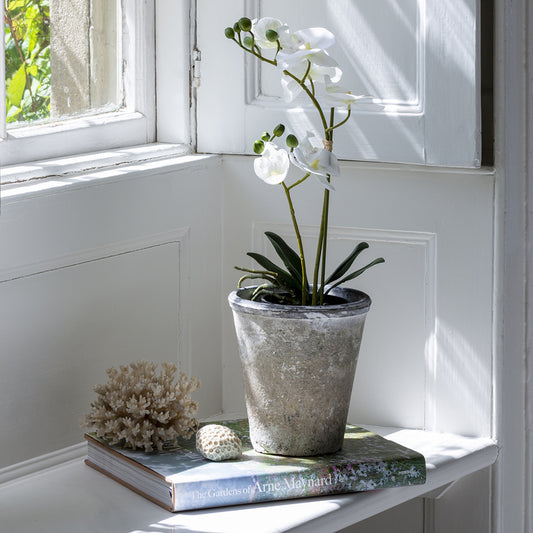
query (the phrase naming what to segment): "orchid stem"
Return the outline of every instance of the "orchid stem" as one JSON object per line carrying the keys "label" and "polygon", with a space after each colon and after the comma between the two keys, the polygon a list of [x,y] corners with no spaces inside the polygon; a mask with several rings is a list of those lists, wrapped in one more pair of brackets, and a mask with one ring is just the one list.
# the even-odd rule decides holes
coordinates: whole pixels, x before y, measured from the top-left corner
{"label": "orchid stem", "polygon": [[326,131],[327,133],[331,132],[335,129],[341,126],[346,123],[349,119],[351,115],[351,107],[349,104],[348,108],[348,112],[346,117],[342,121],[337,124],[333,126],[330,126]]}
{"label": "orchid stem", "polygon": [[[324,192],[324,206],[323,217],[324,233],[325,237],[322,249],[321,282],[320,287],[320,305],[323,305],[324,301],[325,279],[327,244],[328,227],[329,219],[329,206],[330,190],[326,189]],[[332,143],[333,139],[333,128],[335,113],[335,107],[330,107],[330,127],[325,133],[327,140]],[[330,182],[330,176],[326,179]]]}
{"label": "orchid stem", "polygon": [[319,103],[313,94],[301,79],[291,73],[287,70],[284,70],[283,73],[290,77],[298,83],[306,93],[308,95],[318,112],[325,132],[328,128],[327,122],[325,116]]}
{"label": "orchid stem", "polygon": [[304,182],[311,174],[308,172],[306,175],[299,180],[287,187],[289,191],[293,188]]}
{"label": "orchid stem", "polygon": [[317,246],[315,261],[315,265],[313,279],[312,301],[311,305],[317,305],[318,293],[318,284],[319,270],[321,262],[322,253],[324,245],[325,235],[325,214],[327,210],[327,204],[329,200],[329,195],[325,194],[330,191],[325,188],[324,195],[321,222]]}
{"label": "orchid stem", "polygon": [[243,45],[239,33],[238,36],[238,40],[234,38],[233,39],[236,44],[244,50],[249,53],[253,55],[259,59],[274,66],[277,66],[277,61],[276,59],[272,60],[265,58],[262,54],[258,53],[254,50],[248,48]]}
{"label": "orchid stem", "polygon": [[305,260],[302,240],[299,228],[297,221],[293,204],[290,193],[290,189],[282,182],[283,187],[286,195],[293,224],[297,240],[299,252],[302,276],[301,299],[302,305],[306,305],[307,301],[307,289],[308,281],[307,283],[306,265]]}
{"label": "orchid stem", "polygon": [[[324,290],[326,265],[327,245],[328,224],[329,214],[329,205],[330,193],[329,189],[324,189],[324,195],[322,213],[319,237],[317,248],[313,286],[313,297],[314,305],[317,305],[317,299],[319,305],[323,305],[324,301]],[[330,128],[325,128],[324,132],[326,140],[332,142],[333,138],[333,130],[332,126],[334,122],[335,107],[330,108]],[[320,289],[318,286],[318,278],[320,270]],[[328,175],[327,179],[330,183],[330,176]]]}

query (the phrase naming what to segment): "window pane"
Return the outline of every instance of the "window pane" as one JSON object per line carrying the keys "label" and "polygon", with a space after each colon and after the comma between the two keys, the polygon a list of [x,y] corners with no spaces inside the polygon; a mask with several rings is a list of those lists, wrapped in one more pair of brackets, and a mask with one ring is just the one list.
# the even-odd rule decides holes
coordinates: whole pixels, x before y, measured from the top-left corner
{"label": "window pane", "polygon": [[8,128],[27,125],[33,122],[48,122],[90,114],[118,110],[122,105],[121,47],[119,0],[7,0],[4,5],[5,16],[6,108]]}

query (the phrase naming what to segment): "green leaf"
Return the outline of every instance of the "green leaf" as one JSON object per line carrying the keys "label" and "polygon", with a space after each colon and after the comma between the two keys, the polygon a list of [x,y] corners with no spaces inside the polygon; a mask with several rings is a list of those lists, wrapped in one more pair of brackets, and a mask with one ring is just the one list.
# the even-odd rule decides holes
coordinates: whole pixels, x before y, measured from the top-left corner
{"label": "green leaf", "polygon": [[6,87],[6,95],[8,99],[13,106],[19,107],[23,97],[26,81],[25,66],[26,65],[22,64],[9,82]]}
{"label": "green leaf", "polygon": [[18,8],[25,7],[26,0],[13,0],[9,2],[8,6],[8,10],[13,10]]}
{"label": "green leaf", "polygon": [[36,8],[27,9],[26,14],[26,20],[28,24],[26,35],[27,41],[27,53],[31,56],[32,60],[34,56],[34,51],[36,46],[38,42],[40,28],[38,22],[39,22],[38,17],[39,14]]}
{"label": "green leaf", "polygon": [[7,111],[6,120],[8,123],[17,121],[21,112],[22,112],[22,109],[15,106],[11,106]]}
{"label": "green leaf", "polygon": [[278,280],[282,286],[292,289],[292,290],[301,291],[301,285],[293,276],[283,269],[274,263],[264,256],[260,254],[253,252],[249,252],[247,255],[254,259],[258,263],[264,268],[268,271],[273,272],[278,275]]}
{"label": "green leaf", "polygon": [[354,272],[345,277],[336,283],[328,287],[324,294],[327,294],[335,287],[353,279],[357,277],[373,266],[385,262],[384,258],[377,258],[369,264]]}
{"label": "green leaf", "polygon": [[302,280],[301,260],[299,254],[294,251],[280,236],[272,232],[265,232],[265,234],[273,246],[276,252],[281,259],[291,275],[298,282],[301,290]]}
{"label": "green leaf", "polygon": [[38,66],[35,64],[31,64],[27,69],[27,73],[35,77],[38,75]]}
{"label": "green leaf", "polygon": [[327,285],[335,281],[343,276],[348,270],[352,264],[361,252],[369,247],[368,242],[360,242],[351,253],[337,268],[327,279],[325,283]]}

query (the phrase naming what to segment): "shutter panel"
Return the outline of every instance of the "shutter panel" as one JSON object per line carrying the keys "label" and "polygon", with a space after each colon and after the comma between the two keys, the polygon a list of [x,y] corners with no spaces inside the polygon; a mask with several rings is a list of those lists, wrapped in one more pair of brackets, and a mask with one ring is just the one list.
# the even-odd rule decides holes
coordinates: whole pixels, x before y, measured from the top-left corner
{"label": "shutter panel", "polygon": [[478,167],[480,163],[480,103],[478,56],[479,40],[478,0],[328,0],[301,0],[289,2],[282,0],[227,0],[221,8],[206,0],[198,0],[198,45],[202,53],[202,78],[198,93],[198,151],[250,154],[253,142],[263,130],[271,129],[280,121],[302,138],[309,129],[320,130],[314,109],[304,100],[295,101],[289,110],[280,97],[279,75],[275,69],[256,60],[223,35],[224,29],[243,16],[254,17],[272,16],[288,23],[292,30],[318,26],[326,27],[335,34],[337,42],[328,52],[338,61],[343,71],[342,85],[355,94],[372,95],[377,105],[353,106],[350,121],[335,132],[334,152],[343,159],[465,167]]}

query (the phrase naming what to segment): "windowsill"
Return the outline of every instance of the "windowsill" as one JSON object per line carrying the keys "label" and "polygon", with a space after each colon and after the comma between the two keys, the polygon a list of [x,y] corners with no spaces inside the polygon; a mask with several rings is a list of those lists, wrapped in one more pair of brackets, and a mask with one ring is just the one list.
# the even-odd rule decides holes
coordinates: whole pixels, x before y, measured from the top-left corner
{"label": "windowsill", "polygon": [[418,451],[426,457],[427,473],[427,484],[351,494],[256,504],[187,512],[170,513],[83,464],[82,459],[74,459],[45,470],[0,485],[0,513],[5,531],[26,531],[38,522],[40,530],[58,533],[74,531],[85,532],[98,531],[115,532],[153,531],[254,532],[274,533],[282,531],[333,532],[370,517],[418,496],[438,498],[454,481],[493,464],[498,456],[498,446],[490,438],[473,438],[414,430],[379,427],[367,427],[381,435]]}
{"label": "windowsill", "polygon": [[154,171],[177,165],[189,165],[213,156],[190,154],[187,145],[160,143],[149,144],[65,157],[5,167],[0,170],[0,180],[2,184],[0,193],[3,202],[49,192],[70,186],[83,185],[124,178],[143,171]]}

